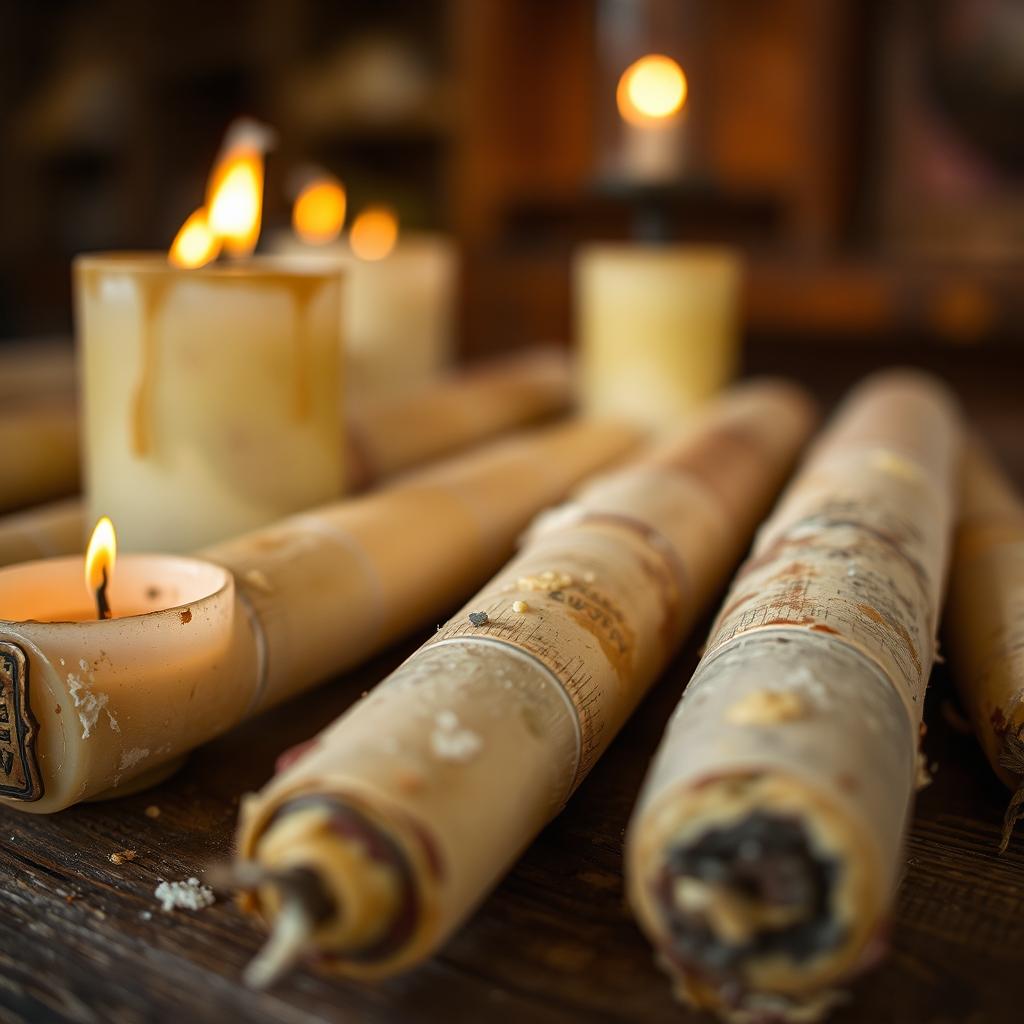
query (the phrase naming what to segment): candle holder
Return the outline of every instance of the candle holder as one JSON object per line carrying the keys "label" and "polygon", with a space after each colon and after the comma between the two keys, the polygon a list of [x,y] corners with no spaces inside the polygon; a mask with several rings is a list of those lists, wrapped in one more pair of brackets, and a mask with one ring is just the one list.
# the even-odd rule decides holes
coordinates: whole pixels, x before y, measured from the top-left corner
{"label": "candle holder", "polygon": [[117,522],[123,549],[186,552],[257,527],[293,512],[337,498],[343,484],[340,342],[342,269],[283,259],[257,259],[182,270],[157,254],[96,254],[75,260],[74,280],[83,395],[84,463],[90,516],[109,515]]}

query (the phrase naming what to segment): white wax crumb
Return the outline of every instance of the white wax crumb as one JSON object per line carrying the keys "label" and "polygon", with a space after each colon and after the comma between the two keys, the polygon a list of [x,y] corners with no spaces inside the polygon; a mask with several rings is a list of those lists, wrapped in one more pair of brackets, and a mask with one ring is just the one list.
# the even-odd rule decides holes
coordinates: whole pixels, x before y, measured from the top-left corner
{"label": "white wax crumb", "polygon": [[79,664],[80,668],[84,671],[87,671],[89,667],[87,660],[83,659],[79,659]]}
{"label": "white wax crumb", "polygon": [[439,712],[435,718],[436,727],[430,738],[432,752],[439,760],[468,761],[478,754],[483,744],[479,735],[467,729],[460,728],[457,716],[450,709]]}
{"label": "white wax crumb", "polygon": [[152,918],[152,913],[148,911],[142,911],[139,916],[144,921],[150,921]]}
{"label": "white wax crumb", "polygon": [[79,709],[79,719],[83,728],[82,735],[83,740],[89,738],[101,711],[109,701],[109,696],[105,694],[94,694],[89,690],[87,685],[80,676],[74,673],[68,673],[67,678],[69,692],[75,707]]}
{"label": "white wax crumb", "polygon": [[854,565],[849,565],[847,569],[847,577],[854,577],[857,575],[856,568]]}
{"label": "white wax crumb", "polygon": [[133,767],[145,758],[149,756],[150,752],[149,748],[133,748],[122,753],[118,768],[120,772]]}
{"label": "white wax crumb", "polygon": [[200,910],[212,905],[216,900],[212,889],[201,884],[197,878],[191,877],[185,881],[161,881],[154,891],[154,895],[161,903],[163,911],[169,912],[175,909]]}

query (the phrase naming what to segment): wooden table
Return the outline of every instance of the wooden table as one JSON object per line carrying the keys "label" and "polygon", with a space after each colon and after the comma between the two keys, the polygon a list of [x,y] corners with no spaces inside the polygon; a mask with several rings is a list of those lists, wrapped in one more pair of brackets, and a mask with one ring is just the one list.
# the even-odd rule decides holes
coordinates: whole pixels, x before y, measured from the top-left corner
{"label": "wooden table", "polygon": [[[364,986],[299,971],[268,993],[251,993],[239,983],[240,970],[262,942],[260,930],[224,899],[202,912],[162,912],[152,893],[159,879],[183,879],[228,856],[239,797],[266,781],[279,751],[313,734],[399,662],[416,640],[290,706],[287,715],[258,719],[197,753],[178,776],[146,794],[42,817],[0,811],[0,856],[5,880],[0,893],[0,1021],[149,1022],[446,1022],[684,1021],[708,1019],[678,1007],[624,905],[621,874],[623,834],[637,790],[666,719],[694,668],[709,622],[704,623],[562,814],[529,848],[506,879],[437,957],[403,978]],[[952,696],[946,670],[938,667],[926,708],[928,761],[937,764],[934,782],[918,796],[887,961],[854,987],[849,1003],[830,1018],[837,1024],[1007,1024],[1024,1020],[1024,1003],[1015,991],[1024,973],[1024,829],[1002,857],[995,852],[1006,796],[971,737],[956,730],[945,713]],[[1013,354],[979,360],[975,353],[925,357],[958,385],[975,420],[1024,486],[1024,374]],[[793,349],[750,354],[753,367],[789,371],[813,383],[827,403],[865,366],[866,357]],[[114,866],[109,854],[133,848],[136,859]],[[150,804],[162,809],[155,820],[144,814]]]}

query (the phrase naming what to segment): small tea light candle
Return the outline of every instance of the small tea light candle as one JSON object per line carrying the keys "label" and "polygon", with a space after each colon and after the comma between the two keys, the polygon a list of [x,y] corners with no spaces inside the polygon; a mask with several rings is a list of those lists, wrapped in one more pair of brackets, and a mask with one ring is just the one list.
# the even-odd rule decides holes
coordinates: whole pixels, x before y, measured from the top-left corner
{"label": "small tea light candle", "polygon": [[680,245],[652,246],[598,243],[583,248],[573,267],[577,328],[582,364],[582,401],[587,413],[627,418],[650,427],[667,427],[729,383],[738,363],[741,270],[739,258],[729,249]]}
{"label": "small tea light candle", "polygon": [[[237,632],[250,630],[243,614],[239,620],[232,574],[221,567],[191,558],[144,555],[123,556],[113,571],[113,550],[93,545],[84,581],[82,557],[66,557],[21,564],[0,571],[0,797],[17,800],[19,809],[39,813],[55,810],[81,799],[123,794],[153,783],[176,767],[185,752],[224,729],[248,699],[257,673],[254,665],[228,665],[243,659],[252,644],[236,643]],[[96,579],[105,576],[110,618],[98,618]]]}

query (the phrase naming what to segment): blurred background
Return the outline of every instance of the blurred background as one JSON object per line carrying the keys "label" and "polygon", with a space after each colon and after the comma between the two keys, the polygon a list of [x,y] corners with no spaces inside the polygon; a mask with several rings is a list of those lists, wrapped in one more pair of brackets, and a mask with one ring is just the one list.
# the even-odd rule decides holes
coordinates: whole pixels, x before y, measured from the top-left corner
{"label": "blurred background", "polygon": [[[165,248],[200,199],[227,123],[248,114],[276,127],[279,142],[268,158],[264,236],[289,225],[291,169],[316,163],[345,182],[351,210],[375,201],[392,204],[408,227],[451,232],[463,257],[456,341],[463,356],[480,356],[531,342],[572,337],[571,253],[582,241],[643,235],[654,214],[663,237],[733,243],[747,258],[744,343],[747,365],[775,364],[788,347],[840,359],[849,348],[970,349],[972,362],[994,355],[1014,361],[1024,308],[1024,5],[1015,0],[230,0],[140,3],[135,0],[1,0],[0,13],[0,338],[69,333],[71,326],[69,260],[81,250]],[[629,63],[650,50],[673,56],[686,69],[689,97],[674,166],[654,184],[622,170],[623,125],[615,101],[617,78]]]}

